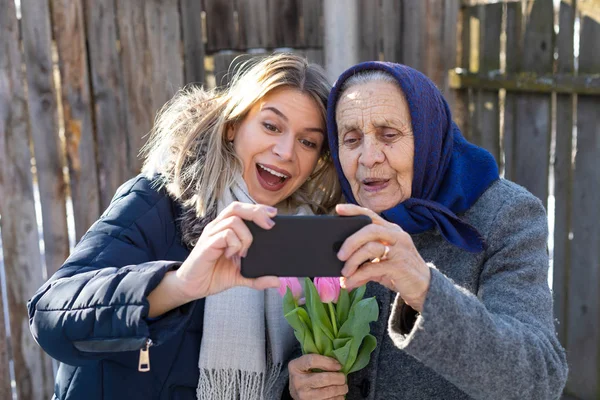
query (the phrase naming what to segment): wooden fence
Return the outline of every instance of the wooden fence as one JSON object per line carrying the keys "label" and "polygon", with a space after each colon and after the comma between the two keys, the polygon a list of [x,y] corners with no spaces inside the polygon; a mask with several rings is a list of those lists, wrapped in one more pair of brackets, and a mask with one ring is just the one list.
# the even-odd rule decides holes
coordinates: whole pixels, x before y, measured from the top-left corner
{"label": "wooden fence", "polygon": [[[72,205],[75,240],[80,237],[106,207],[120,184],[138,172],[141,162],[137,155],[157,111],[179,88],[188,83],[211,85],[225,83],[230,62],[240,54],[261,54],[277,50],[288,50],[304,54],[312,61],[323,63],[323,0],[33,0],[22,0],[17,11],[13,0],[0,0],[0,186],[0,208],[6,291],[0,301],[7,300],[9,330],[0,322],[0,398],[9,399],[11,395],[9,361],[13,362],[18,399],[44,399],[53,391],[52,364],[33,340],[28,329],[25,302],[61,264],[69,254],[68,206]],[[361,59],[384,59],[406,62],[427,72],[443,87],[447,87],[447,69],[454,67],[455,23],[459,7],[459,0],[383,0],[376,6],[361,0]],[[34,195],[39,190],[44,251],[40,251]]]}
{"label": "wooden fence", "polygon": [[[5,270],[5,292],[0,298],[0,319],[3,315],[2,300],[7,302],[9,329],[0,323],[0,399],[10,398],[12,392],[20,399],[46,399],[53,388],[52,364],[29,335],[25,301],[62,263],[69,253],[69,241],[77,241],[108,204],[118,185],[139,171],[141,161],[137,155],[157,111],[183,84],[196,83],[211,86],[227,82],[230,63],[239,55],[288,50],[306,55],[311,61],[323,63],[323,0],[22,0],[19,18],[13,0],[0,0],[0,223]],[[600,397],[600,313],[599,309],[600,231],[600,141],[598,117],[600,58],[599,0],[564,1],[554,10],[552,0],[527,0],[493,4],[480,0],[359,0],[360,61],[378,59],[407,63],[429,75],[445,93],[466,136],[493,152],[507,177],[521,183],[544,200],[555,198],[554,285],[558,334],[569,353],[571,375],[566,392],[574,398],[589,399]],[[43,246],[40,252],[35,195],[39,189]],[[579,43],[579,58],[575,58],[575,43]],[[15,388],[11,389],[10,361]]]}
{"label": "wooden fence", "polygon": [[564,397],[575,399],[600,399],[600,239],[600,0],[559,1],[557,7],[549,0],[526,0],[492,4],[477,0],[461,9],[461,46],[460,69],[451,72],[451,87],[458,90],[459,101],[455,110],[460,116],[463,130],[470,140],[491,150],[504,170],[506,177],[526,187],[546,203],[549,198],[554,201],[554,207],[548,207],[554,224],[553,249],[553,284],[556,326],[559,337],[566,349],[570,372]]}

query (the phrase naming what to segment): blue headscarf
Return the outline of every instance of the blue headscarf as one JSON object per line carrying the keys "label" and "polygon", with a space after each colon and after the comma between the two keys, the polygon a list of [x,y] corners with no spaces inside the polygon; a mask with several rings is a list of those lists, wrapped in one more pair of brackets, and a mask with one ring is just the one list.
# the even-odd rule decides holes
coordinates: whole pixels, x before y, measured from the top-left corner
{"label": "blue headscarf", "polygon": [[338,79],[329,95],[327,119],[328,138],[332,156],[346,199],[353,204],[357,204],[348,181],[343,174],[339,158],[337,125],[335,115],[341,87],[348,78],[362,71],[376,70],[385,71],[397,80],[408,103],[414,136],[414,167],[411,198],[381,213],[385,219],[397,224],[410,234],[416,234],[436,228],[448,242],[470,252],[479,252],[485,249],[485,241],[475,228],[458,217],[471,207],[493,182],[499,178],[496,162],[489,152],[466,141],[456,124],[452,120],[449,106],[433,82],[420,72],[404,65],[382,62],[365,62],[356,65],[345,71]]}

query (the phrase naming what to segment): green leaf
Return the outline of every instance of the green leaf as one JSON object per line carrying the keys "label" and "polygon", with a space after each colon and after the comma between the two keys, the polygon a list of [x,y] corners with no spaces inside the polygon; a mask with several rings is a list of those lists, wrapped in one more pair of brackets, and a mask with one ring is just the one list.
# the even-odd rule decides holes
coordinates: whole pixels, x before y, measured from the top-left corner
{"label": "green leaf", "polygon": [[358,333],[364,332],[363,337],[370,332],[369,322],[377,321],[379,314],[378,304],[374,296],[366,299],[362,299],[351,308],[347,321],[340,328],[338,337],[340,338],[351,337],[355,337]]}
{"label": "green leaf", "polygon": [[297,309],[294,309],[290,312],[284,315],[284,316],[288,323],[295,331],[299,331],[305,329],[309,329],[301,318],[299,314],[299,308],[295,308]]}
{"label": "green leaf", "polygon": [[356,360],[358,352],[364,338],[369,334],[370,328],[369,323],[377,320],[379,312],[377,303],[374,297],[366,299],[362,299],[351,308],[348,319],[340,329],[338,337],[343,338],[347,337],[352,338],[350,349],[347,361],[343,366],[343,372],[347,374]]}
{"label": "green leaf", "polygon": [[333,356],[333,345],[332,340],[329,339],[326,334],[325,335],[319,325],[313,325],[313,329],[316,347],[319,354],[331,357]]}
{"label": "green leaf", "polygon": [[355,305],[357,303],[362,300],[366,291],[366,284],[354,289],[350,292],[350,305],[351,307]]}
{"label": "green leaf", "polygon": [[348,316],[350,308],[350,297],[348,291],[342,287],[336,306],[336,311],[337,319],[339,323],[339,326],[343,325],[346,320]]}
{"label": "green leaf", "polygon": [[312,332],[313,328],[313,327],[309,316],[306,310],[302,307],[298,307],[297,310],[298,310],[298,314],[299,316],[302,320],[308,327]]}
{"label": "green leaf", "polygon": [[339,339],[334,339],[333,344],[334,349],[338,349],[344,346],[351,340],[353,339],[349,338],[337,338]]}
{"label": "green leaf", "polygon": [[347,374],[358,371],[362,369],[368,365],[372,351],[376,348],[377,342],[376,338],[372,335],[368,334],[364,339],[357,356],[355,361],[351,368]]}
{"label": "green leaf", "polygon": [[338,348],[333,351],[334,357],[343,366],[347,363],[348,357],[351,350],[352,340],[353,339],[347,339],[347,341],[344,346]]}
{"label": "green leaf", "polygon": [[311,331],[305,323],[300,316],[300,312],[301,308],[296,308],[289,313],[284,316],[290,325],[294,329],[294,333],[302,348],[303,354],[319,354]]}
{"label": "green leaf", "polygon": [[305,293],[306,303],[307,310],[310,316],[311,321],[313,325],[313,333],[317,336],[316,331],[317,333],[316,327],[319,327],[321,332],[323,332],[331,341],[335,338],[333,334],[333,327],[325,307],[321,301],[318,293],[314,284],[309,278],[305,278],[305,289],[307,289]]}
{"label": "green leaf", "polygon": [[305,335],[294,330],[294,333],[299,343],[300,343],[303,355],[308,354],[318,354],[318,351],[314,342],[311,332],[307,331]]}
{"label": "green leaf", "polygon": [[291,291],[289,287],[287,287],[286,292],[283,298],[283,312],[285,316],[287,314],[297,307],[296,302]]}

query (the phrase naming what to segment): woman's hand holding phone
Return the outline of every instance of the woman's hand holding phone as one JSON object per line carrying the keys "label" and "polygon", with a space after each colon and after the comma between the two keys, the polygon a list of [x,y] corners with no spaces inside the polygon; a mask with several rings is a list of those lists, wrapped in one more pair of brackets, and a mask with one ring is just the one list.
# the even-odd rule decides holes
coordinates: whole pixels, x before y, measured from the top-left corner
{"label": "woman's hand holding phone", "polygon": [[277,209],[267,206],[234,202],[227,207],[212,221],[205,228],[189,256],[176,271],[168,272],[158,286],[149,295],[150,309],[149,316],[154,317],[188,302],[221,292],[236,286],[245,286],[260,290],[268,288],[275,288],[279,286],[279,280],[272,276],[264,276],[254,279],[243,277],[240,273],[240,258],[245,256],[253,240],[252,235],[243,220],[251,221],[264,229],[269,230],[275,225],[272,219],[277,213]]}
{"label": "woman's hand holding phone", "polygon": [[234,202],[227,207],[212,221],[207,225],[191,253],[176,273],[182,284],[182,289],[191,299],[195,299],[218,293],[235,286],[246,286],[258,289],[263,289],[271,287],[278,287],[279,283],[278,279],[274,277],[263,277],[255,279],[243,278],[240,273],[240,258],[245,256],[253,240],[252,234],[242,220],[252,221],[264,229],[271,229],[274,225],[272,219],[277,213],[277,209],[267,206]]}

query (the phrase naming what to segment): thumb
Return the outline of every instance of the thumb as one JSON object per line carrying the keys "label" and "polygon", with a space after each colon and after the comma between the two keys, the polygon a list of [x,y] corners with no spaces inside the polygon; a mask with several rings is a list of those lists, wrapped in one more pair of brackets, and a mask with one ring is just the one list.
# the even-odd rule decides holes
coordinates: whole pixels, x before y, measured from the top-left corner
{"label": "thumb", "polygon": [[274,276],[264,276],[252,279],[248,278],[243,278],[242,285],[247,286],[253,289],[259,290],[263,290],[271,288],[278,288],[280,285],[279,279]]}

